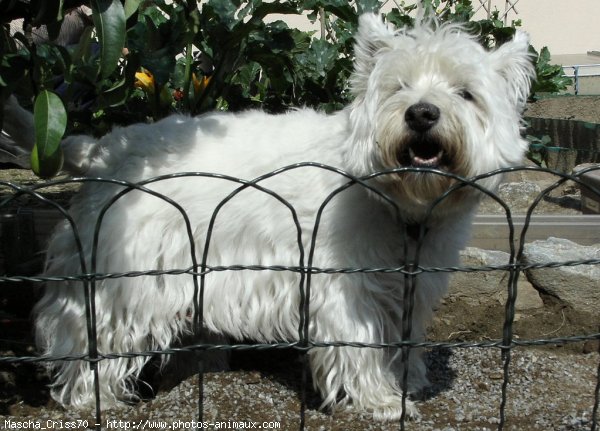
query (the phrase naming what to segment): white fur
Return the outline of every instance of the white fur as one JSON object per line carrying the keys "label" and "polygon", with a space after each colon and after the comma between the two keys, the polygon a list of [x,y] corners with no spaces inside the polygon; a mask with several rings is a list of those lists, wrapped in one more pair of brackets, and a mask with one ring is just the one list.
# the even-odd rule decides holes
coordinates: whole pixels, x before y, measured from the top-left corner
{"label": "white fur", "polygon": [[[64,146],[71,171],[89,176],[136,181],[174,172],[213,172],[250,180],[284,166],[310,161],[331,165],[358,177],[401,166],[395,156],[405,149],[410,132],[403,117],[409,106],[421,101],[439,106],[441,116],[432,133],[452,159],[449,172],[468,177],[519,163],[526,147],[519,134],[520,113],[532,74],[524,35],[489,54],[458,26],[446,25],[436,28],[424,24],[412,30],[396,31],[385,26],[376,15],[363,15],[356,43],[356,71],[351,83],[356,97],[351,106],[331,116],[305,109],[274,116],[260,112],[214,113],[194,118],[173,116],[153,124],[118,128],[96,142],[87,137],[66,138]],[[187,274],[106,279],[96,283],[97,345],[101,353],[139,351],[169,347],[191,328],[190,316],[193,305],[193,277]],[[204,327],[212,333],[264,342],[298,341],[300,274],[293,271],[217,271],[207,274],[204,301]],[[310,340],[376,343],[401,341],[404,275],[397,273],[320,274],[311,275]],[[416,248],[388,201],[356,184],[336,196],[325,209],[318,231],[313,266],[320,268],[397,268],[413,258]],[[137,190],[124,196],[107,211],[100,230],[96,272],[116,273],[128,271],[184,269],[191,267],[190,245],[181,213],[165,201]],[[250,187],[240,192],[218,213],[208,252],[207,265],[300,265],[297,233],[290,210],[272,196]],[[395,201],[404,220],[425,225],[426,233],[418,258],[420,265],[438,267],[458,265],[458,250],[465,245],[472,213],[479,195],[471,188],[452,194],[426,217],[429,207],[439,194],[456,183],[436,174],[411,173],[388,174],[366,182]],[[371,411],[377,419],[397,419],[401,414],[401,362],[396,350],[345,347],[313,348],[309,354],[314,383],[328,407],[351,401],[356,408]],[[36,309],[37,341],[47,355],[86,354],[88,348],[82,282],[51,282]],[[349,180],[340,174],[309,165],[287,171],[258,183],[293,205],[302,229],[302,244],[308,253],[317,210],[327,196]],[[201,262],[209,222],[216,206],[240,185],[224,179],[191,176],[152,183],[147,187],[181,204],[190,218],[197,258]],[[73,201],[70,211],[82,239],[88,272],[95,224],[100,210],[122,187],[87,182]],[[87,362],[69,361],[54,363],[54,396],[62,404],[81,406],[94,402],[93,377]],[[136,357],[100,361],[100,394],[105,404],[132,396],[134,382],[148,358]],[[446,288],[447,274],[431,272],[417,275],[412,340],[424,340],[426,324]],[[82,273],[71,227],[66,222],[56,231],[49,245],[46,275],[66,275]],[[427,384],[424,365],[415,349],[409,360],[409,390],[414,393]],[[481,180],[483,186],[493,188],[499,179]],[[407,400],[408,414],[416,413],[412,402]],[[460,97],[467,89],[475,100]]]}

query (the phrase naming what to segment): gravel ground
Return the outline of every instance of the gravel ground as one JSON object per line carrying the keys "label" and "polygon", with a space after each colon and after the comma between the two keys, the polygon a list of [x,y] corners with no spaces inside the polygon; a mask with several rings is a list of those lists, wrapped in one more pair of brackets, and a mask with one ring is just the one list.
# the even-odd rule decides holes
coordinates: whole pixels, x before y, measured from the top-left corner
{"label": "gravel ground", "polygon": [[[575,355],[532,349],[517,349],[512,352],[505,430],[590,430],[598,363],[598,355]],[[432,385],[418,405],[421,417],[406,422],[406,429],[423,431],[436,430],[492,430],[498,428],[503,373],[500,352],[495,349],[430,350],[428,357]],[[256,423],[256,427],[289,430],[298,429],[300,413],[300,383],[298,358],[293,354],[275,352],[274,356],[294,362],[286,371],[280,366],[268,371],[248,371],[240,370],[223,373],[208,373],[205,377],[204,421],[215,424],[211,429],[219,429],[217,423],[225,423],[233,429],[243,429],[232,422]],[[197,400],[198,396],[197,377],[191,377],[168,392],[161,393],[154,399],[134,406],[103,411],[102,422],[103,429],[124,429],[138,425],[138,429],[173,429],[173,424],[198,420]],[[399,430],[401,424],[375,422],[367,415],[357,413],[350,408],[331,413],[318,410],[318,397],[311,390],[307,395],[308,407],[305,413],[306,430],[362,430]],[[65,411],[55,405],[34,410],[24,405],[14,405],[10,416],[5,416],[0,424],[6,426],[6,419],[44,423],[49,419],[62,422],[86,420],[91,424],[95,423],[93,415]]]}

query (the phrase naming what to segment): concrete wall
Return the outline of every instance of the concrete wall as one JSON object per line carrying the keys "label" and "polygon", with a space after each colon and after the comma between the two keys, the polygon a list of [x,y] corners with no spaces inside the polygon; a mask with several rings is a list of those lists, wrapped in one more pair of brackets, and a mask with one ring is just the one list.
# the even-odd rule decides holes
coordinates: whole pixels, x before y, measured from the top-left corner
{"label": "concrete wall", "polygon": [[[533,44],[537,49],[547,45],[553,55],[568,54],[582,54],[594,50],[600,51],[600,28],[598,24],[600,17],[600,0],[519,0],[515,6],[518,16],[512,11],[507,15],[509,22],[514,19],[521,19],[523,24],[522,28],[530,33]],[[506,9],[506,0],[492,0],[491,4],[503,13]],[[484,17],[485,11],[481,9],[477,16]],[[477,4],[479,0],[473,0],[473,4]],[[488,0],[482,0],[486,5]],[[511,0],[513,4],[516,0]]]}
{"label": "concrete wall", "polygon": [[[582,95],[591,95],[600,94],[600,25],[600,0],[523,0],[510,0],[515,6],[516,12],[510,8],[510,4],[504,0],[481,0],[485,5],[489,3],[503,14],[508,9],[506,16],[508,23],[517,18],[522,21],[522,29],[530,34],[532,45],[539,50],[544,46],[548,47],[552,55],[552,62],[565,66],[588,65],[599,65],[594,67],[586,66],[578,69],[579,78],[577,92]],[[570,66],[563,69],[567,75],[573,77],[575,69]],[[477,18],[485,18],[487,12],[482,7],[477,14]],[[566,91],[573,94],[576,87],[572,86]],[[473,4],[478,4],[479,0],[473,0]],[[593,50],[598,55],[590,55]]]}

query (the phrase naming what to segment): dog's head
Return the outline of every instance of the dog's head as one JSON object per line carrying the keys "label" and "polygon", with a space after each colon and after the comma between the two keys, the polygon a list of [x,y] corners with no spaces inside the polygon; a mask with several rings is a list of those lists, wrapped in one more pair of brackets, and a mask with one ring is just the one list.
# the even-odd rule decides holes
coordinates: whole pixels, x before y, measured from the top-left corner
{"label": "dog's head", "polygon": [[[355,70],[351,81],[355,99],[350,108],[353,137],[350,163],[358,172],[365,173],[402,167],[413,168],[433,168],[465,178],[521,163],[527,145],[520,135],[522,111],[525,105],[534,71],[529,52],[528,36],[518,31],[513,40],[492,51],[487,51],[462,26],[454,24],[439,24],[434,21],[424,22],[411,29],[395,30],[385,25],[375,14],[361,16],[355,47]],[[400,200],[411,206],[428,205],[455,183],[454,179],[436,173],[407,171],[381,178]],[[499,180],[498,175],[482,184],[489,188],[494,188]],[[471,192],[462,190],[446,200],[462,199]]]}

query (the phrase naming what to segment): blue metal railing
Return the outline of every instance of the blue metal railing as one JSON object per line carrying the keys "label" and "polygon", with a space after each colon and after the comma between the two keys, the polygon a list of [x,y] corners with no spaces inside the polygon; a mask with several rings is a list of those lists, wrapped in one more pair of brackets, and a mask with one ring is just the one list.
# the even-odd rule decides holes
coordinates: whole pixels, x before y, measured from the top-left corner
{"label": "blue metal railing", "polygon": [[[580,77],[600,77],[600,63],[596,64],[590,64],[568,65],[563,65],[564,76],[574,79],[574,90],[576,95],[578,95],[580,91]],[[584,71],[588,69],[592,69],[588,74]],[[572,73],[567,72],[572,69]]]}

